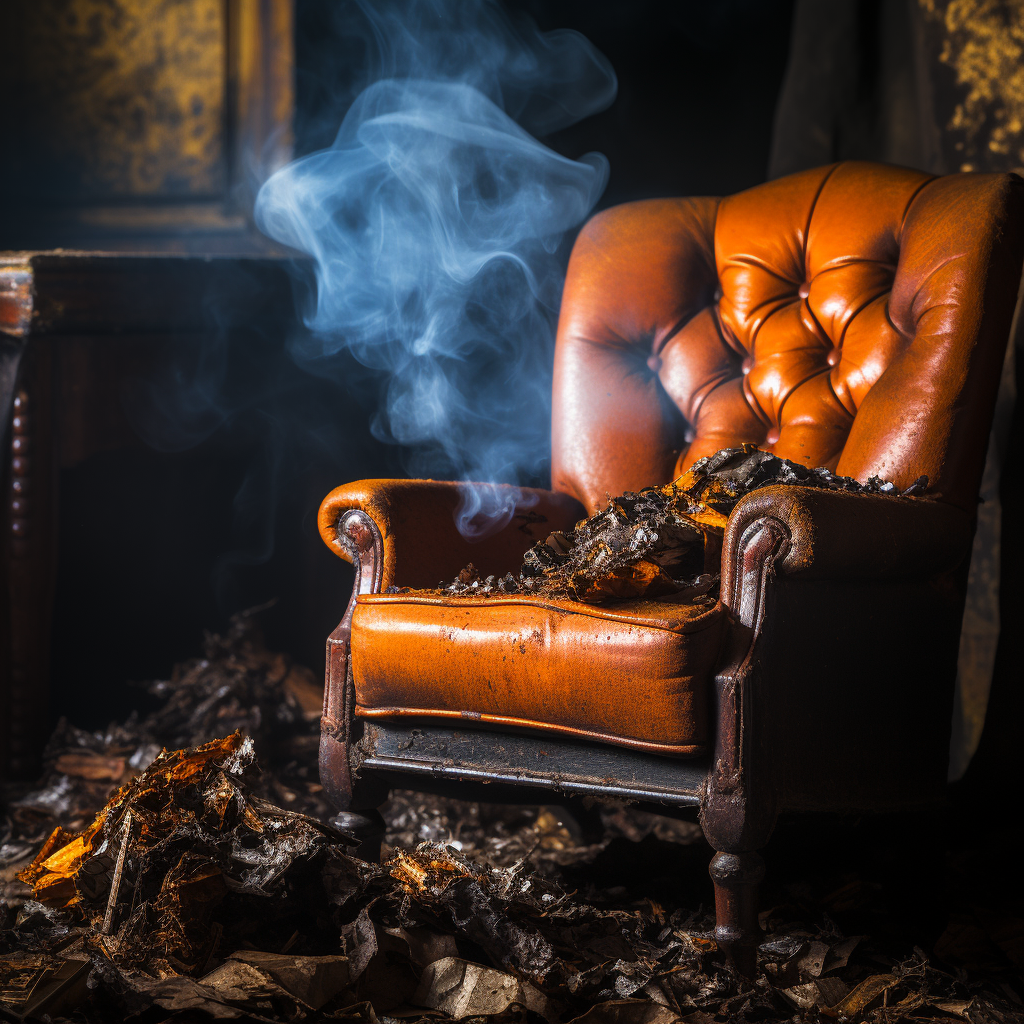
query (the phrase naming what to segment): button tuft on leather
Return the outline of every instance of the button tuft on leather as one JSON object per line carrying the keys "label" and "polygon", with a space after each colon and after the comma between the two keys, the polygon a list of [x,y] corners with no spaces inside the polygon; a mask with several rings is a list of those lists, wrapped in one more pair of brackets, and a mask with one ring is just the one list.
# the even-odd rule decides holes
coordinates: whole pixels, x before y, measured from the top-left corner
{"label": "button tuft on leather", "polygon": [[657,373],[661,368],[663,364],[662,358],[654,353],[647,358],[647,365],[653,373]]}
{"label": "button tuft on leather", "polygon": [[805,299],[809,296],[810,288],[810,283],[805,281],[806,282],[801,283],[798,289],[798,294],[801,299]]}
{"label": "button tuft on leather", "polygon": [[826,360],[830,367],[834,367],[838,365],[841,359],[841,350],[838,348],[833,348],[827,353]]}
{"label": "button tuft on leather", "polygon": [[741,371],[743,375],[748,375],[753,366],[753,356],[746,356],[742,362],[741,367]]}
{"label": "button tuft on leather", "polygon": [[765,439],[766,443],[770,445],[774,445],[779,441],[780,433],[778,428],[773,427],[768,432]]}
{"label": "button tuft on leather", "polygon": [[684,441],[687,445],[692,444],[696,437],[696,433],[694,429],[688,426],[684,429],[683,437]]}

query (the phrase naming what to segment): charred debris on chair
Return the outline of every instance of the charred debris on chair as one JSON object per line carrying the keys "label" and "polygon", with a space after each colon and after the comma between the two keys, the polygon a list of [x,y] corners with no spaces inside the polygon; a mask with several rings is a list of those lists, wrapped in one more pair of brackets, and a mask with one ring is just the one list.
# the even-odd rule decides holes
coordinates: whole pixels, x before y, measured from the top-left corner
{"label": "charred debris on chair", "polygon": [[[527,551],[518,575],[482,577],[474,565],[467,565],[453,582],[439,584],[438,590],[449,596],[535,595],[598,604],[617,600],[666,598],[676,603],[714,604],[718,597],[721,544],[728,516],[742,497],[758,489],[774,485],[800,486],[857,493],[910,497],[924,494],[929,480],[923,475],[904,490],[873,476],[865,483],[778,457],[749,443],[698,460],[686,473],[664,487],[650,487],[609,499],[606,507],[567,534],[556,531]],[[409,592],[408,588],[392,587],[391,592]]]}
{"label": "charred debris on chair", "polygon": [[[632,893],[643,850],[668,850],[676,873],[702,875],[707,855],[698,826],[611,803],[591,807],[598,825],[589,836],[558,808],[502,808],[397,791],[391,798],[384,864],[372,865],[351,857],[351,839],[331,825],[316,777],[317,714],[307,673],[264,648],[251,617],[237,618],[227,636],[208,636],[204,656],[178,668],[172,681],[149,687],[164,703],[160,709],[91,734],[63,722],[52,738],[40,783],[7,788],[0,841],[0,1016],[6,1019],[94,1020],[321,1019],[380,1022],[486,1018],[499,1024],[665,1024],[735,1020],[836,1020],[957,1019],[1000,1022],[1019,1019],[1019,992],[1007,983],[1007,970],[985,977],[941,968],[907,942],[896,947],[866,935],[844,936],[821,904],[794,893],[766,913],[757,983],[740,980],[717,957],[711,906]],[[625,866],[601,868],[602,859],[625,848]],[[838,899],[850,900],[850,883],[843,882]]]}

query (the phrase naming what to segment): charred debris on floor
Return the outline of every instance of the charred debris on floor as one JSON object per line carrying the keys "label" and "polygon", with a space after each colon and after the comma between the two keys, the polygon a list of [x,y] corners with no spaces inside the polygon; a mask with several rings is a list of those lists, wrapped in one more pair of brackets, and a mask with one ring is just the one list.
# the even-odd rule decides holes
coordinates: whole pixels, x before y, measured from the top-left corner
{"label": "charred debris on floor", "polygon": [[496,1022],[654,1024],[735,1020],[1020,1020],[1021,921],[1004,916],[979,944],[976,920],[955,917],[939,942],[946,962],[932,960],[910,942],[840,932],[835,920],[845,906],[874,899],[871,884],[847,877],[822,903],[799,881],[768,907],[757,980],[736,978],[717,956],[711,907],[702,905],[707,855],[697,825],[611,804],[596,804],[575,818],[562,808],[503,808],[397,791],[385,811],[389,832],[382,866],[353,858],[351,838],[333,827],[317,781],[318,693],[310,673],[265,650],[251,616],[241,616],[225,637],[208,636],[204,657],[181,666],[171,681],[150,685],[162,707],[94,734],[60,723],[47,752],[47,772],[35,786],[7,787],[0,845],[0,1016],[14,1020],[204,1019],[402,1021],[488,1018]]}

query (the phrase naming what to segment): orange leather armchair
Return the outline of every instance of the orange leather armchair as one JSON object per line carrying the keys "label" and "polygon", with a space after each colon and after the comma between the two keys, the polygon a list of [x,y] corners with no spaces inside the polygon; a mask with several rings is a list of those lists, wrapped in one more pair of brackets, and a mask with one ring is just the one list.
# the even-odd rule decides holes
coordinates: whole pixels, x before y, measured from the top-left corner
{"label": "orange leather armchair", "polygon": [[[668,810],[695,806],[712,848],[718,939],[746,972],[754,965],[759,855],[781,810],[893,810],[931,802],[944,789],[957,651],[973,523],[991,416],[1024,257],[1024,181],[1014,175],[932,175],[873,163],[843,163],[793,175],[729,197],[655,200],[628,204],[595,216],[579,235],[568,269],[555,353],[552,491],[528,491],[507,529],[481,543],[468,544],[453,524],[460,485],[429,481],[365,481],[333,490],[321,507],[320,528],[326,543],[358,569],[352,601],[329,641],[320,777],[348,823],[373,843],[387,786],[479,782],[623,798]],[[603,506],[607,496],[669,481],[703,455],[750,441],[792,460],[863,480],[874,474],[904,488],[926,473],[929,497],[914,500],[785,486],[760,489],[740,501],[730,517],[723,544],[721,600],[713,607],[638,599],[602,607],[522,595],[476,598],[385,592],[389,586],[434,588],[471,560],[488,574],[515,570],[528,546]]]}

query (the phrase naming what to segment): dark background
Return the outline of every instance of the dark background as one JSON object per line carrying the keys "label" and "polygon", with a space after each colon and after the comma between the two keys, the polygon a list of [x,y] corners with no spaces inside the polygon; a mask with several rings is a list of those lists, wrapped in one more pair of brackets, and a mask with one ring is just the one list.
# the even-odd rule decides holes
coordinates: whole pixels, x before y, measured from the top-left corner
{"label": "dark background", "polygon": [[[766,180],[775,107],[787,61],[793,9],[792,0],[722,0],[712,4],[642,0],[625,4],[574,0],[504,0],[509,12],[529,14],[542,31],[569,28],[584,34],[610,61],[620,84],[615,102],[607,109],[544,141],[558,152],[573,159],[593,150],[604,153],[611,162],[611,177],[600,207],[637,199],[670,195],[727,194]],[[333,8],[322,0],[298,0],[296,46],[297,82],[296,151],[299,155],[331,144],[351,92],[352,68],[360,65],[363,47],[338,37]]]}

